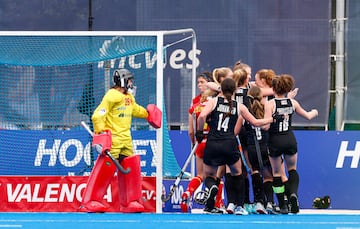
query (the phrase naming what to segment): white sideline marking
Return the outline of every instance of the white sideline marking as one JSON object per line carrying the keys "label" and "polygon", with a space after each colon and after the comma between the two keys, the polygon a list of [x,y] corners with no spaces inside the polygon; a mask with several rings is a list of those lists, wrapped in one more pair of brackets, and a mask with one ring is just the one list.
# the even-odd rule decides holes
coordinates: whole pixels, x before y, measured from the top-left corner
{"label": "white sideline marking", "polygon": [[22,228],[22,225],[6,225],[0,224],[0,228]]}
{"label": "white sideline marking", "polygon": [[[297,214],[311,214],[318,215],[316,214],[333,215],[360,215],[360,210],[354,210],[336,209],[300,209],[300,212]],[[191,213],[199,214],[203,214],[203,209],[192,209]]]}

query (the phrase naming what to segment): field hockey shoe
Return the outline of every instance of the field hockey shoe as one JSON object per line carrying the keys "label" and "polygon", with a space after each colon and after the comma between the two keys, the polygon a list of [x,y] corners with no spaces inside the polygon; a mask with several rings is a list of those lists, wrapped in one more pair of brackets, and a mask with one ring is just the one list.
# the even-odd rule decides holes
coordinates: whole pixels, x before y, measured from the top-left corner
{"label": "field hockey shoe", "polygon": [[257,214],[255,207],[255,204],[249,203],[245,203],[244,205],[244,209],[250,214]]}
{"label": "field hockey shoe", "polygon": [[258,215],[259,214],[267,214],[267,212],[263,204],[259,202],[257,202],[254,207],[254,208]]}
{"label": "field hockey shoe", "polygon": [[248,215],[249,213],[241,206],[237,206],[234,213],[236,214],[234,215]]}
{"label": "field hockey shoe", "polygon": [[280,207],[280,214],[288,214],[289,212],[288,206],[289,205],[285,204],[284,205]]}
{"label": "field hockey shoe", "polygon": [[224,212],[220,209],[215,207],[211,208],[206,207],[203,209],[203,213],[208,214],[223,214]]}
{"label": "field hockey shoe", "polygon": [[299,213],[299,204],[297,195],[294,193],[290,195],[289,202],[289,207],[290,213],[296,214]]}
{"label": "field hockey shoe", "polygon": [[268,214],[273,214],[271,215],[278,214],[279,212],[279,208],[277,212],[276,210],[276,207],[274,203],[268,202],[266,206],[267,215]]}
{"label": "field hockey shoe", "polygon": [[236,207],[237,206],[233,203],[229,203],[227,209],[226,210],[228,214],[234,214]]}
{"label": "field hockey shoe", "polygon": [[180,205],[181,211],[184,213],[188,213],[189,211],[190,197],[191,199],[190,194],[190,192],[188,191],[184,192],[182,195],[182,199]]}

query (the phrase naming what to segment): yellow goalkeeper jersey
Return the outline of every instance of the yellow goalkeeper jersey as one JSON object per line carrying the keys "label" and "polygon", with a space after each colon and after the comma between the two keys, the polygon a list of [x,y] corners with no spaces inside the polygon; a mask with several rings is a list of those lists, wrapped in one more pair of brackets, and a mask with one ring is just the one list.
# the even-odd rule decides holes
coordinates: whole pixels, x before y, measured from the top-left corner
{"label": "yellow goalkeeper jersey", "polygon": [[[92,116],[92,120],[94,127],[95,133],[99,133],[106,130],[110,130],[112,134],[112,148],[111,152],[114,156],[118,156],[118,153],[114,152],[118,149],[125,148],[132,149],[131,125],[132,121],[132,117],[141,118],[148,118],[148,113],[146,109],[140,105],[136,103],[134,96],[130,93],[125,94],[121,92],[116,89],[112,88],[105,94],[101,102],[95,110]],[[130,156],[129,154],[124,156]]]}

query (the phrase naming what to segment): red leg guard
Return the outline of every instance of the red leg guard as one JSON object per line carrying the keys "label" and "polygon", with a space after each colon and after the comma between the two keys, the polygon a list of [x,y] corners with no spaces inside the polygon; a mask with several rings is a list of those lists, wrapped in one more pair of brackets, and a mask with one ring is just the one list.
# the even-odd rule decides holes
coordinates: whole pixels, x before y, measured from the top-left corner
{"label": "red leg guard", "polygon": [[82,196],[82,200],[81,204],[80,211],[89,212],[105,212],[109,206],[107,204],[103,203],[103,199],[109,185],[110,184],[116,170],[116,167],[109,157],[106,155],[99,155],[93,168],[88,179],[86,187]]}
{"label": "red leg guard", "polygon": [[189,191],[191,196],[192,196],[196,189],[201,185],[202,181],[201,177],[197,176],[196,176],[192,178],[189,183],[186,191]]}
{"label": "red leg guard", "polygon": [[141,204],[142,190],[142,181],[141,177],[140,156],[138,155],[132,155],[134,156],[126,157],[120,164],[125,168],[131,168],[130,173],[125,174],[118,172],[119,193],[120,197],[120,212],[143,212],[145,207]]}
{"label": "red leg guard", "polygon": [[221,180],[218,186],[218,192],[216,197],[215,206],[215,207],[220,208],[224,207],[224,202],[222,196],[223,188],[224,184],[222,180]]}

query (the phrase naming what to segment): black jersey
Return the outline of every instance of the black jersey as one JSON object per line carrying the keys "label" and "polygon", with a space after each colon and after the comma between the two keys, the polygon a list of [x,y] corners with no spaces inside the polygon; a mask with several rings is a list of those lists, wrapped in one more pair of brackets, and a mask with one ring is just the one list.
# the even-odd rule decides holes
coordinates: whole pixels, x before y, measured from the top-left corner
{"label": "black jersey", "polygon": [[238,111],[237,102],[234,100],[232,100],[232,108],[229,116],[228,113],[230,110],[229,102],[225,101],[225,97],[216,97],[216,105],[214,109],[209,116],[209,124],[210,130],[208,135],[207,140],[226,139],[234,139],[234,130],[238,117]]}
{"label": "black jersey", "polygon": [[205,164],[211,166],[218,166],[226,164],[228,165],[232,165],[238,161],[240,157],[238,150],[237,142],[235,138],[234,131],[235,126],[238,118],[239,112],[237,107],[238,103],[234,100],[232,100],[232,106],[231,111],[228,101],[226,101],[224,97],[216,97],[216,104],[213,110],[209,115],[209,122],[208,122],[210,129],[207,139],[206,145],[204,151],[204,157],[203,159]]}
{"label": "black jersey", "polygon": [[235,99],[239,104],[243,104],[247,107],[249,107],[249,100],[247,96],[247,95],[249,88],[238,88],[235,92]]}
{"label": "black jersey", "polygon": [[275,96],[273,95],[268,95],[270,96],[266,96],[266,101],[270,101],[270,100],[275,98]]}
{"label": "black jersey", "polygon": [[271,133],[286,133],[290,131],[291,129],[292,116],[295,110],[295,109],[292,103],[291,99],[287,98],[275,99],[277,98],[274,99],[275,105],[274,110],[274,114],[276,114],[276,122],[271,123],[269,131]]}
{"label": "black jersey", "polygon": [[[235,95],[235,100],[236,100],[238,104],[244,104],[248,109],[250,105],[249,97],[247,95],[250,85],[249,85],[246,87],[237,88],[234,95]],[[238,135],[240,140],[241,146],[242,146],[245,151],[247,147],[247,141],[246,130],[244,126],[245,125],[243,125],[240,130],[239,134]]]}
{"label": "black jersey", "polygon": [[249,145],[255,145],[254,136],[255,134],[257,139],[259,143],[267,143],[268,137],[268,132],[262,129],[260,128],[262,127],[255,127],[250,123],[247,121],[245,121],[244,125],[245,131],[246,129],[247,143]]}

